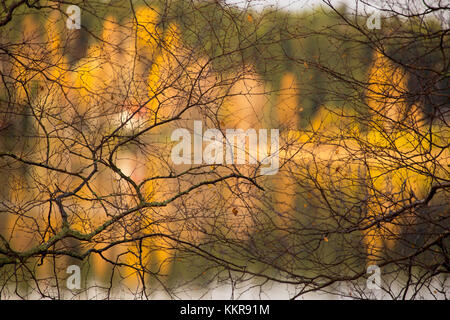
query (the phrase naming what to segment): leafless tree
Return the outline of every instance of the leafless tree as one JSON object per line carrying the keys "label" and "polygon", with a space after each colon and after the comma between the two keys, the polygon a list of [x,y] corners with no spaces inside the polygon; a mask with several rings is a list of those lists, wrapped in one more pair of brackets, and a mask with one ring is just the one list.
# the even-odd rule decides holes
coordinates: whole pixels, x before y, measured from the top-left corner
{"label": "leafless tree", "polygon": [[[250,0],[238,6],[225,1],[160,1],[156,3],[113,1],[2,1],[0,19],[0,175],[4,186],[0,192],[0,298],[167,298],[212,297],[224,290],[236,299],[251,293],[256,298],[340,297],[344,298],[447,299],[449,292],[449,186],[449,31],[445,16],[449,8],[444,1],[416,4],[405,1],[355,1],[346,7],[324,0],[321,7],[301,8],[296,12],[276,8],[257,9]],[[210,163],[194,160],[207,144],[192,134],[192,164],[178,164],[172,159],[174,130],[196,131],[196,123],[202,123],[202,132],[217,128],[225,138],[228,129],[254,130],[278,128],[280,140],[276,153],[280,167],[275,175],[260,174],[265,161],[249,161],[256,150],[249,140],[240,145],[247,155],[245,163]],[[69,265],[81,266],[81,286],[71,290],[66,285]],[[379,267],[381,283],[378,289],[368,286],[370,264]],[[81,28],[67,28],[76,23],[71,4],[81,9]]]}

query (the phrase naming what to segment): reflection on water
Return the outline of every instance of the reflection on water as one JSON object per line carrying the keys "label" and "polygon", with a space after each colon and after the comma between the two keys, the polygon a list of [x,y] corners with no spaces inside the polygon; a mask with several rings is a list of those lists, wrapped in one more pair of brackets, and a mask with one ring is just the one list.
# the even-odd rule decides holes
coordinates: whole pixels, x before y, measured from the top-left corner
{"label": "reflection on water", "polygon": [[[216,283],[207,287],[196,287],[175,289],[169,293],[163,290],[158,290],[146,296],[133,292],[128,288],[110,290],[106,287],[94,282],[90,282],[86,289],[77,291],[61,291],[61,299],[74,300],[99,300],[103,299],[122,300],[167,300],[171,299],[192,300],[290,300],[300,292],[300,287],[283,284],[266,284],[262,285],[249,284],[232,286]],[[309,292],[298,297],[299,300],[341,300],[364,299],[389,300],[397,299],[440,300],[448,299],[450,292],[450,282],[448,277],[435,278],[426,288],[416,291],[416,288],[411,288],[404,298],[404,288],[394,283],[387,286],[383,283],[383,290],[371,290],[362,285],[351,283],[342,283],[319,292]],[[26,299],[42,299],[41,295],[36,293],[28,295]],[[19,299],[19,296],[8,296],[9,299]],[[12,287],[8,292],[15,292]]]}

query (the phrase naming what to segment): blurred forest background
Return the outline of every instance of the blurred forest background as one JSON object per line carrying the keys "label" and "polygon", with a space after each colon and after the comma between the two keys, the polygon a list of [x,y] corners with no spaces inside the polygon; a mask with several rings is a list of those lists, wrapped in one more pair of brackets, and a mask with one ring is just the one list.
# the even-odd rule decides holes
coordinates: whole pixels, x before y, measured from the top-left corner
{"label": "blurred forest background", "polygon": [[[449,7],[438,0],[417,10],[405,4],[401,12],[388,5],[380,9],[381,29],[367,29],[368,13],[354,15],[354,9],[325,0],[322,6],[294,11],[271,7],[234,6],[221,1],[154,0],[150,1],[3,1],[0,29],[0,191],[0,297],[74,298],[94,289],[93,298],[114,298],[119,290],[135,298],[199,296],[220,287],[254,288],[275,299],[267,287],[274,283],[289,286],[287,297],[296,298],[314,291],[350,298],[373,298],[366,288],[366,267],[374,263],[382,268],[384,298],[418,298],[421,294],[440,299],[448,297],[449,247],[449,36],[448,21],[442,18]],[[209,165],[176,166],[170,162],[171,132],[176,128],[191,128],[193,120],[203,120],[205,128],[280,129],[280,171],[274,176],[258,176],[257,166]],[[65,293],[66,267],[73,264],[82,266],[82,289]],[[81,29],[68,29],[66,9],[71,3],[81,7]]]}

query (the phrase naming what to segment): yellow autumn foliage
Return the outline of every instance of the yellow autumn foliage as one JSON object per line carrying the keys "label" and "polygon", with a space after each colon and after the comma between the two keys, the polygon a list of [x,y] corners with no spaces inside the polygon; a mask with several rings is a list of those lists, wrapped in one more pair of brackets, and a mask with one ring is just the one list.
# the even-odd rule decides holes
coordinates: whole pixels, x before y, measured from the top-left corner
{"label": "yellow autumn foliage", "polygon": [[287,72],[282,76],[280,84],[280,90],[278,96],[278,102],[276,108],[277,117],[279,125],[279,127],[284,128],[291,129],[291,128],[295,130],[297,128],[300,121],[300,111],[298,99],[299,99],[299,93],[298,84],[295,76],[293,73]]}
{"label": "yellow autumn foliage", "polygon": [[374,54],[374,61],[369,73],[367,97],[367,103],[372,113],[374,121],[386,124],[392,121],[398,121],[401,115],[408,111],[405,107],[405,99],[407,91],[407,76],[404,70],[398,66],[397,67],[381,52],[376,50]]}
{"label": "yellow autumn foliage", "polygon": [[[399,67],[395,67],[382,52],[376,51],[373,65],[369,74],[369,84],[367,96],[368,105],[372,113],[373,124],[366,137],[366,143],[377,156],[369,160],[367,168],[368,181],[371,185],[369,191],[372,200],[368,205],[369,222],[373,217],[397,210],[403,205],[402,201],[413,195],[418,198],[424,197],[431,186],[431,179],[423,173],[421,166],[427,166],[430,161],[428,150],[432,149],[430,142],[426,138],[426,129],[421,121],[422,117],[420,110],[417,106],[408,104],[405,98],[407,90],[407,74]],[[399,224],[401,220],[405,223],[410,217],[401,217],[383,225],[370,228],[366,235],[366,244],[369,263],[378,259],[383,248],[392,248],[401,231]]]}
{"label": "yellow autumn foliage", "polygon": [[[301,136],[298,126],[300,121],[299,113],[300,113],[298,100],[299,96],[298,84],[294,73],[287,72],[281,78],[277,104],[275,108],[278,126],[281,130],[282,141],[289,145],[293,145]],[[272,178],[276,194],[275,204],[274,208],[280,215],[284,215],[294,210],[297,199],[297,186],[295,176],[291,173],[292,168],[287,165],[279,171],[277,175]],[[291,147],[282,151],[280,155],[282,159],[289,159],[292,155],[289,151],[296,149]]]}
{"label": "yellow autumn foliage", "polygon": [[[160,31],[157,27],[152,38],[145,31],[138,29],[141,45],[153,46],[153,61],[147,77],[148,95],[152,100],[147,104],[147,120],[152,122],[169,117],[175,108],[170,97],[176,95],[172,82],[177,76],[174,70],[177,66],[175,57],[177,50],[181,45],[180,33],[176,24],[171,23],[168,28],[161,43],[157,42],[154,38],[160,36]],[[140,244],[135,243],[128,247],[129,252],[126,258],[126,264],[131,266],[125,273],[129,286],[135,285],[141,268],[148,268],[150,264],[157,267],[162,274],[167,274],[170,270],[172,254],[167,250],[167,240],[162,237],[150,237],[143,240]],[[167,189],[167,184],[162,185],[156,180],[145,182],[143,191],[148,202],[161,200],[170,193]],[[143,215],[141,224],[147,227],[142,231],[146,234],[163,233],[167,227],[164,222],[152,223],[153,217]],[[153,21],[148,24],[147,31],[156,20],[158,16],[153,16],[154,10],[147,8],[137,12],[137,17],[142,17],[142,21]],[[158,163],[148,163],[145,178],[163,175],[163,169]],[[171,204],[163,209],[170,214]],[[152,215],[152,210],[148,210],[148,215]]]}
{"label": "yellow autumn foliage", "polygon": [[152,53],[157,46],[161,38],[161,30],[158,26],[159,15],[156,8],[153,7],[143,6],[136,11],[135,18],[133,22],[134,26],[136,30],[138,47],[144,50],[148,50],[146,52]]}
{"label": "yellow autumn foliage", "polygon": [[177,57],[177,51],[181,45],[180,32],[178,26],[174,23],[170,23],[168,29],[165,34],[161,45],[155,53],[153,62],[147,78],[148,90],[148,95],[151,100],[147,105],[150,121],[154,121],[160,119],[165,119],[170,116],[176,108],[174,99],[170,97],[178,96],[173,81],[182,81],[177,78],[180,72],[177,70],[178,64]]}

